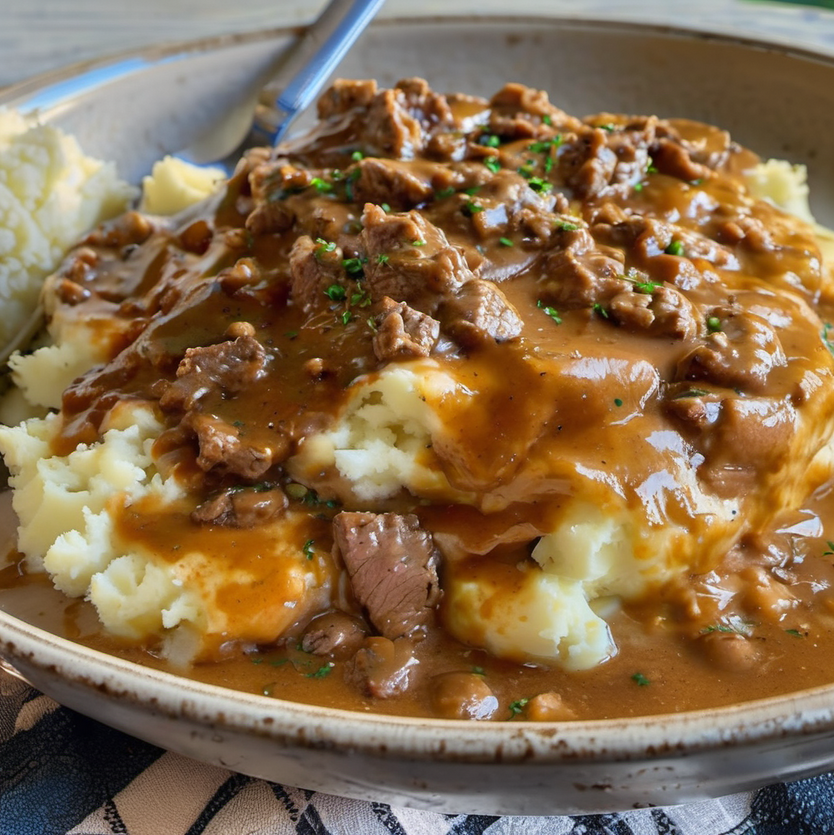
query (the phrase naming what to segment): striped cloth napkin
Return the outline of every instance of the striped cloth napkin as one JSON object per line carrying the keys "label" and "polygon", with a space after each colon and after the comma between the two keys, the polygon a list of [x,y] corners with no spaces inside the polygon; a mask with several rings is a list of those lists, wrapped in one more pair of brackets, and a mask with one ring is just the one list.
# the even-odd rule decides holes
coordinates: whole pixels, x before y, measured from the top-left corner
{"label": "striped cloth napkin", "polygon": [[533,817],[440,814],[347,799],[271,783],[196,762],[135,739],[63,707],[0,670],[0,835],[245,835],[576,835],[829,835],[834,832],[834,774],[691,805],[602,815]]}

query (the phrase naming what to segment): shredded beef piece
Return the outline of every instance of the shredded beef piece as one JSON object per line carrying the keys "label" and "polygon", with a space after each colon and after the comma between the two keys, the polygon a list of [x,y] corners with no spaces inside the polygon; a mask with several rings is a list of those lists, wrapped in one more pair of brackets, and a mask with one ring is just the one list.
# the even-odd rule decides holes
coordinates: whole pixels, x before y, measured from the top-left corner
{"label": "shredded beef piece", "polygon": [[304,631],[301,640],[301,650],[315,655],[342,658],[352,655],[360,648],[367,635],[367,627],[358,619],[343,612],[334,610],[323,614],[313,619]]}
{"label": "shredded beef piece", "polygon": [[600,128],[584,128],[574,139],[567,142],[560,157],[560,170],[565,183],[574,190],[578,197],[587,198],[599,194],[607,188],[614,174],[617,164],[617,156],[608,146],[608,133]]}
{"label": "shredded beef piece", "polygon": [[378,206],[367,204],[362,217],[363,228],[361,242],[367,254],[368,261],[365,266],[365,286],[375,302],[387,296],[397,301],[402,301],[424,312],[431,313],[443,297],[455,291],[474,277],[459,249],[451,245],[443,232],[417,212],[387,214]]}
{"label": "shredded beef piece", "polygon": [[276,434],[274,445],[268,446],[248,441],[238,428],[214,416],[189,411],[183,421],[184,426],[191,429],[196,437],[199,451],[196,463],[203,471],[215,470],[251,481],[259,480],[274,463],[285,458],[289,450],[289,442],[285,437]]}
{"label": "shredded beef piece", "polygon": [[547,301],[568,309],[573,308],[590,307],[595,304],[605,304],[616,294],[630,289],[630,285],[623,277],[624,270],[623,255],[619,250],[606,247],[598,247],[586,228],[565,229],[559,234],[558,244],[546,255],[545,268],[542,272],[548,279],[544,286],[544,294]]}
{"label": "shredded beef piece", "polygon": [[346,679],[367,696],[382,699],[397,696],[409,689],[419,663],[413,652],[413,645],[407,639],[390,640],[384,637],[369,637],[364,640],[363,645],[348,663],[346,670]]}
{"label": "shredded beef piece", "polygon": [[610,318],[618,324],[633,328],[651,330],[654,334],[684,339],[694,338],[700,332],[701,324],[696,308],[681,292],[667,285],[653,288],[651,293],[637,292],[634,288],[619,293],[610,300],[607,308]]}
{"label": "shredded beef piece", "polygon": [[128,211],[128,212],[98,227],[87,235],[83,242],[92,247],[107,247],[116,249],[144,243],[157,228],[149,217],[136,211]]}
{"label": "shredded beef piece", "polygon": [[438,556],[430,535],[422,529],[416,516],[385,513],[341,512],[334,517],[333,528],[335,544],[345,564],[356,599],[367,610],[370,621],[383,636],[392,640],[405,636],[422,634],[434,618],[434,609],[440,594],[436,570]]}
{"label": "shredded beef piece", "polygon": [[518,83],[508,83],[489,100],[491,108],[489,126],[490,132],[508,139],[528,138],[543,139],[549,138],[561,132],[577,130],[581,125],[580,120],[567,114],[550,103],[547,93]]}
{"label": "shredded beef piece", "polygon": [[209,524],[226,527],[239,528],[252,528],[270,521],[283,513],[287,506],[287,497],[278,486],[267,489],[245,488],[228,488],[202,503],[191,513],[191,519],[199,524]]}
{"label": "shredded beef piece", "polygon": [[195,408],[201,399],[212,392],[230,395],[240,391],[264,373],[266,358],[263,346],[251,335],[242,335],[233,340],[207,346],[187,349],[177,369],[177,380],[171,384],[160,399],[160,407],[165,411],[190,410]]}
{"label": "shredded beef piece", "polygon": [[431,182],[393,161],[374,158],[365,158],[358,162],[348,175],[357,179],[351,179],[354,200],[361,203],[371,202],[379,204],[386,203],[397,209],[410,209],[428,200],[434,194]]}
{"label": "shredded beef piece", "polygon": [[336,79],[333,83],[318,100],[317,111],[320,119],[325,119],[344,114],[356,108],[368,108],[378,91],[378,86],[375,80],[360,80]]}
{"label": "shredded beef piece", "polygon": [[291,289],[293,298],[306,314],[329,303],[325,290],[335,284],[345,285],[346,276],[342,266],[343,254],[338,246],[329,250],[325,244],[315,242],[307,234],[296,239],[291,250],[289,260],[291,275]]}
{"label": "shredded beef piece", "polygon": [[652,160],[659,172],[690,182],[700,181],[711,176],[713,172],[708,166],[694,161],[689,150],[677,141],[667,138],[660,138],[652,149]]}
{"label": "shredded beef piece", "polygon": [[476,279],[467,283],[442,305],[440,315],[446,330],[464,347],[474,347],[489,338],[502,343],[520,336],[523,324],[515,309],[496,285],[486,280]]}
{"label": "shredded beef piece", "polygon": [[439,336],[440,325],[438,321],[427,315],[413,309],[403,302],[398,303],[385,296],[382,302],[382,309],[373,338],[373,348],[376,356],[382,363],[394,360],[428,356],[436,344]]}
{"label": "shredded beef piece", "polygon": [[773,368],[783,366],[788,363],[775,328],[763,318],[753,313],[740,311],[732,308],[719,308],[709,312],[709,317],[718,320],[721,330],[708,334],[703,343],[695,347],[677,363],[675,380],[703,380],[728,388],[742,388],[754,393],[763,390],[768,376]]}

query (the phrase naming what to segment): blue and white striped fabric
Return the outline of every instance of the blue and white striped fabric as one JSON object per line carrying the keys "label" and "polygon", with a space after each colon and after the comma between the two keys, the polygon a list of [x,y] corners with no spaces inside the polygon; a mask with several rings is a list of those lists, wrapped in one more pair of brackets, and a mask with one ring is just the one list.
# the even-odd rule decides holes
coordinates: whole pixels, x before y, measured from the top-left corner
{"label": "blue and white striped fabric", "polygon": [[0,671],[0,835],[292,835],[829,835],[834,832],[834,775],[772,786],[761,791],[688,806],[575,817],[500,817],[480,815],[447,815],[350,800],[275,784],[204,765],[137,740],[65,708]]}

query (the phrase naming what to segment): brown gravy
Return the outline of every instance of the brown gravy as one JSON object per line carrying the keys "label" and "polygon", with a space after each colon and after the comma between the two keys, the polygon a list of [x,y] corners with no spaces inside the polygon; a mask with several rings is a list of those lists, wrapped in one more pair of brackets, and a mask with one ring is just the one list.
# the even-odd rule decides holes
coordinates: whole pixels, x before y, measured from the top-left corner
{"label": "brown gravy", "polygon": [[[420,672],[395,696],[381,697],[357,684],[356,657],[301,649],[312,611],[267,643],[245,633],[213,636],[189,677],[236,689],[322,705],[407,715],[450,715],[438,700],[439,676],[464,672],[474,693],[482,680],[497,703],[492,719],[604,718],[710,708],[834,681],[833,560],[824,527],[834,517],[826,471],[811,459],[829,440],[834,412],[834,365],[825,329],[834,307],[811,228],[748,196],[740,173],[756,160],[715,127],[602,114],[578,121],[535,92],[511,84],[489,101],[439,96],[413,80],[389,92],[347,82],[323,98],[320,127],[275,154],[251,153],[217,199],[169,223],[131,215],[94,233],[69,258],[51,285],[60,317],[104,316],[110,322],[113,360],[76,381],[65,393],[56,455],[96,440],[107,410],[124,398],[153,403],[168,427],[154,447],[159,469],[189,485],[189,498],[173,508],[141,503],[119,511],[118,536],[164,563],[178,561],[178,544],[186,541],[229,568],[255,570],[263,525],[241,523],[234,496],[263,489],[287,501],[291,514],[308,508],[300,537],[317,548],[323,587],[332,582],[331,606],[345,611],[374,636],[374,617],[352,592],[337,591],[346,573],[330,528],[336,514],[355,510],[413,515],[441,546],[440,581],[488,566],[511,589],[535,542],[561,518],[573,489],[604,508],[613,494],[653,526],[679,530],[673,563],[683,567],[607,616],[617,654],[593,669],[567,672],[533,658],[503,659],[456,639],[441,627],[450,615],[439,603],[436,626],[398,638]],[[465,502],[428,501],[402,491],[366,508],[334,469],[311,475],[291,463],[308,436],[332,424],[358,377],[428,354],[477,397],[449,405],[447,445],[427,452]],[[4,568],[0,600],[32,622],[91,646],[164,669],[155,646],[127,647],[96,629],[87,603],[66,603],[42,579]],[[397,302],[437,323],[438,334],[427,348],[410,332],[397,338],[418,353],[395,354],[378,339],[394,287]],[[730,519],[693,510],[693,492],[670,474],[683,457],[697,474],[698,488],[735,509]],[[233,622],[244,623],[251,608],[268,605],[269,589],[251,587],[215,598]],[[377,252],[391,222],[426,234]],[[184,366],[189,348],[220,370],[204,379]],[[228,500],[210,523],[194,521],[218,495]],[[212,459],[208,439],[225,431],[226,454]],[[231,360],[253,370],[223,377]],[[297,242],[308,236],[306,262]],[[241,353],[223,353],[235,339]]]}

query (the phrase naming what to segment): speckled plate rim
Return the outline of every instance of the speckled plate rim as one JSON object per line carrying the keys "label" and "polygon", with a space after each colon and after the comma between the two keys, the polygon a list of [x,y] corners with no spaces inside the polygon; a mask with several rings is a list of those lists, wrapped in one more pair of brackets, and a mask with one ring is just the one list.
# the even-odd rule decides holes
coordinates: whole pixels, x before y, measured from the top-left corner
{"label": "speckled plate rim", "polygon": [[[426,720],[325,708],[239,692],[132,663],[59,637],[0,610],[0,656],[12,667],[31,667],[81,690],[91,689],[164,716],[227,729],[300,747],[322,748],[321,735],[314,738],[305,731],[312,725],[326,737],[328,746],[386,757],[480,763],[620,762],[640,761],[658,756],[753,746],[765,741],[834,733],[834,684],[761,700],[706,710],[620,719],[547,723],[512,721],[473,723],[436,719]],[[95,60],[76,63],[0,89],[0,106],[20,107],[26,112],[57,107],[66,97],[81,94],[107,82],[163,62],[179,60],[214,49],[275,38],[298,31],[296,26],[245,34],[222,36],[142,48]],[[686,26],[679,27],[565,16],[448,15],[418,18],[420,24],[453,22],[530,24],[563,22],[568,25],[599,30],[630,31],[672,38],[697,39],[785,55],[834,67],[834,56],[764,36],[749,38]],[[378,20],[374,26],[400,25],[412,17]]]}

